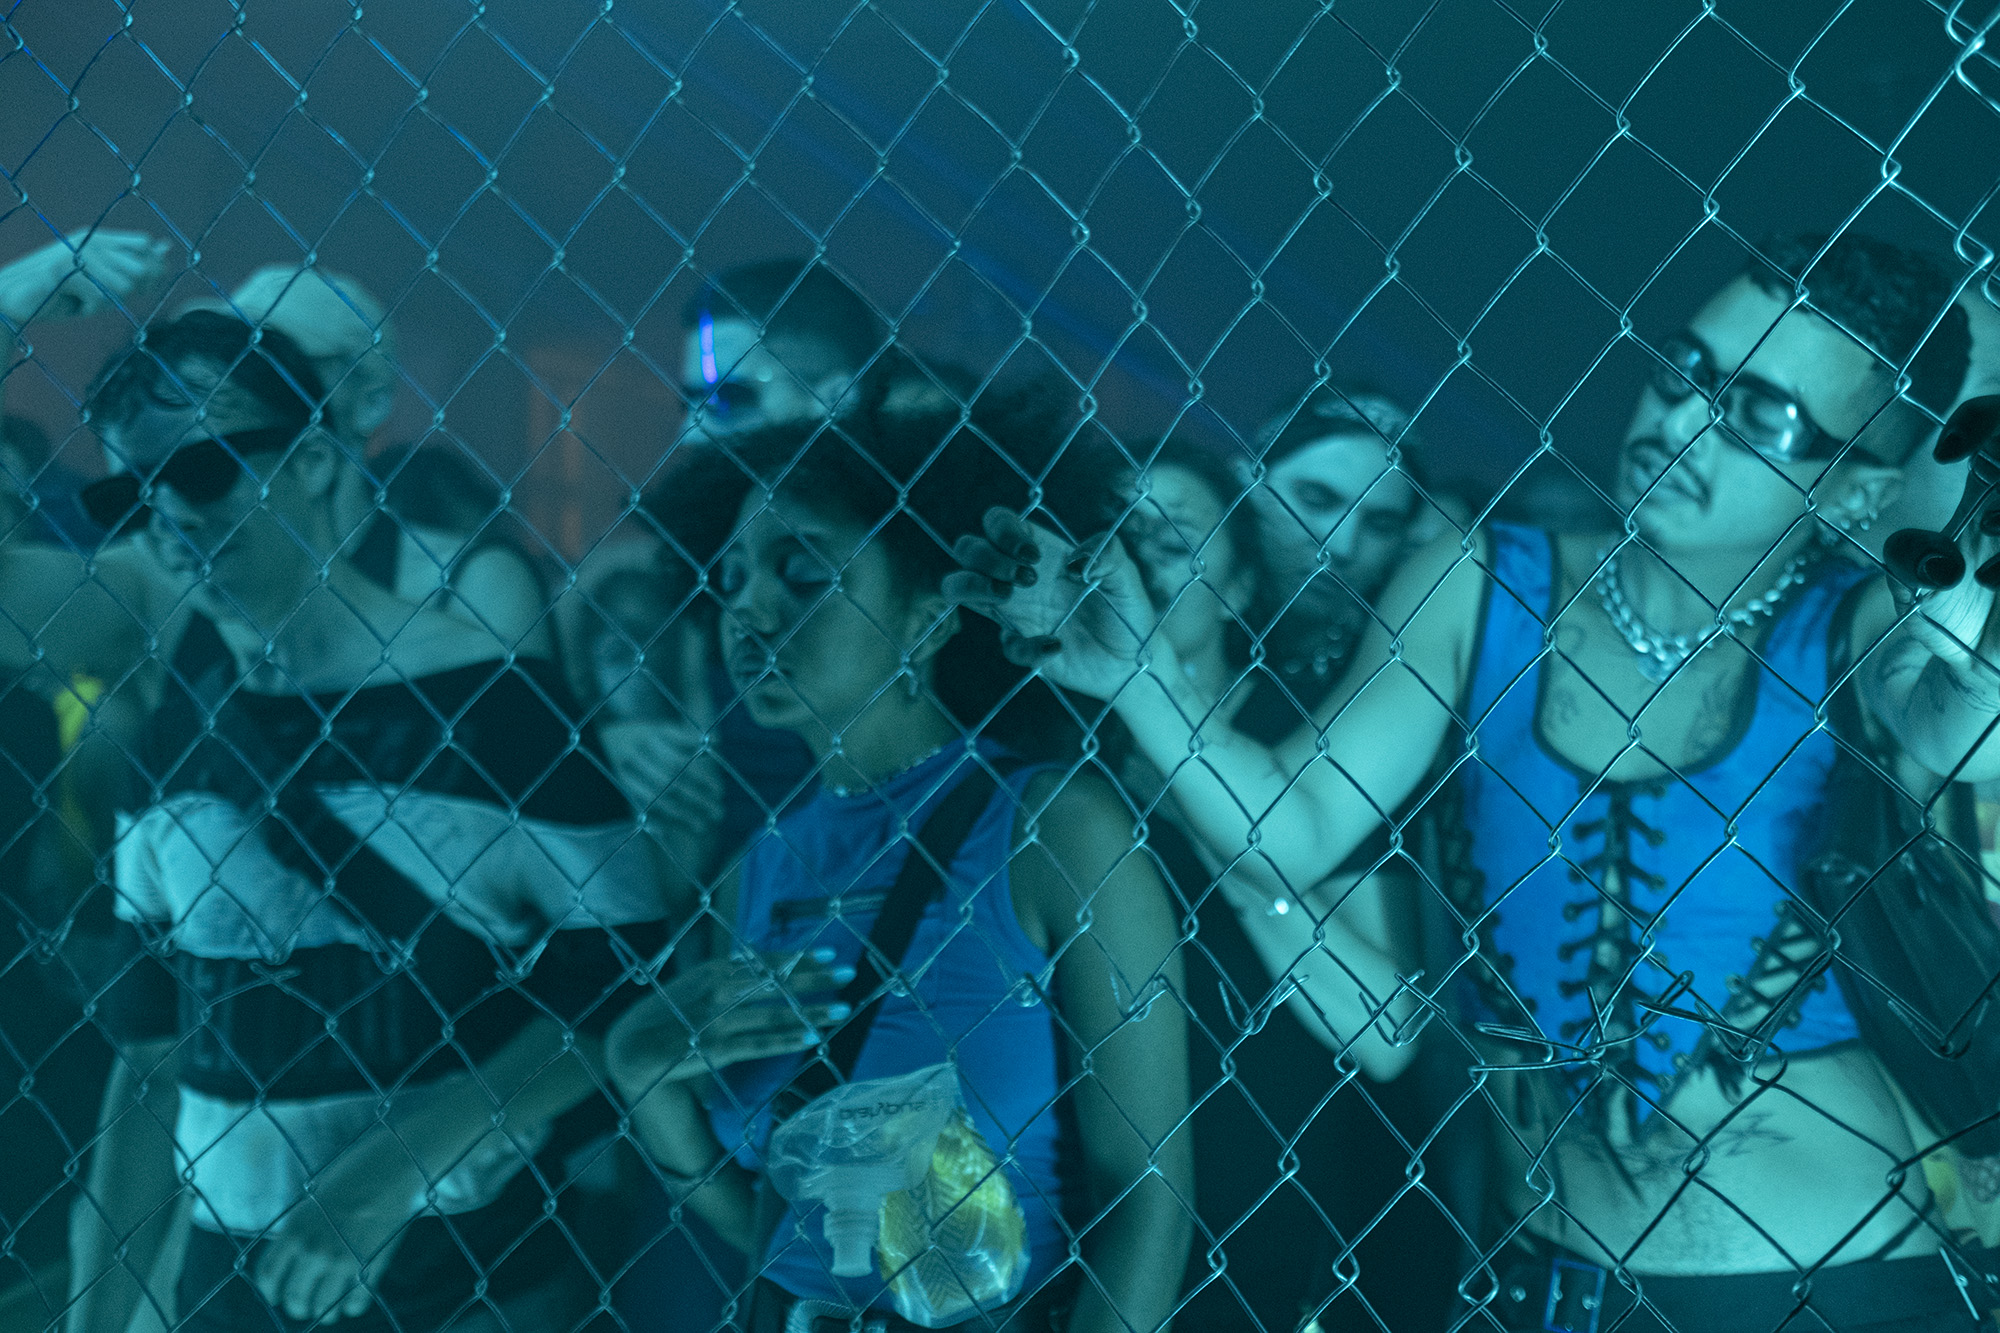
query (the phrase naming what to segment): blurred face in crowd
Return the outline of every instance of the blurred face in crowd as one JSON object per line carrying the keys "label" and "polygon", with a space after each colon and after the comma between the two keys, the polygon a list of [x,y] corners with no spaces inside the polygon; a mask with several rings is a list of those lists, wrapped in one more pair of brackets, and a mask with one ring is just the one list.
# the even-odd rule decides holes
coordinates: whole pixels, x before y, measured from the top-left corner
{"label": "blurred face in crowd", "polygon": [[589,672],[607,714],[617,720],[657,720],[675,717],[678,711],[659,682],[660,656],[669,650],[666,638],[657,636],[669,613],[656,598],[634,589],[618,588],[599,596],[602,624],[587,648]]}
{"label": "blurred face in crowd", "polygon": [[723,438],[778,424],[823,418],[852,382],[855,370],[838,364],[838,353],[804,338],[764,339],[754,324],[738,319],[705,317],[685,338],[681,386],[690,404],[689,430],[699,437]]}
{"label": "blurred face in crowd", "polygon": [[219,383],[213,366],[195,364],[176,368],[187,395],[150,399],[128,420],[104,427],[113,471],[152,477],[148,530],[152,548],[170,572],[199,580],[245,605],[294,596],[301,580],[312,578],[320,560],[313,548],[326,544],[327,507],[338,469],[338,453],[321,431],[305,432],[231,382]]}
{"label": "blurred face in crowd", "polygon": [[1270,592],[1282,601],[1304,588],[1322,566],[1363,599],[1372,599],[1386,583],[1408,549],[1419,496],[1407,477],[1390,466],[1385,446],[1375,434],[1346,431],[1315,440],[1268,466],[1264,483],[1251,491],[1260,537],[1275,586]]}
{"label": "blurred face in crowd", "polygon": [[[1618,480],[1621,503],[1637,506],[1638,528],[1656,548],[1770,550],[1792,531],[1814,496],[1822,515],[1857,514],[1870,503],[1887,503],[1899,471],[1887,461],[1904,458],[1924,428],[1924,418],[1905,404],[1891,404],[1892,382],[1869,351],[1817,315],[1795,309],[1746,278],[1737,278],[1702,308],[1685,331],[1658,348],[1668,364],[1657,366],[1628,427]],[[1855,446],[1836,464],[1835,455],[1859,434]]]}
{"label": "blurred face in crowd", "polygon": [[[755,492],[742,505],[738,534],[720,560],[717,575],[724,602],[722,637],[726,665],[751,717],[761,725],[795,731],[820,750],[889,695],[891,704],[907,698],[904,655],[928,656],[950,635],[937,623],[945,608],[940,595],[911,590],[880,536],[870,537],[870,526],[782,491],[768,501]],[[927,680],[921,660],[914,667]]]}
{"label": "blurred face in crowd", "polygon": [[1148,487],[1130,519],[1134,551],[1153,601],[1163,614],[1159,630],[1185,662],[1218,649],[1229,620],[1248,603],[1256,575],[1248,553],[1238,551],[1227,523],[1227,504],[1200,475],[1189,469],[1169,463],[1154,465],[1148,472]]}

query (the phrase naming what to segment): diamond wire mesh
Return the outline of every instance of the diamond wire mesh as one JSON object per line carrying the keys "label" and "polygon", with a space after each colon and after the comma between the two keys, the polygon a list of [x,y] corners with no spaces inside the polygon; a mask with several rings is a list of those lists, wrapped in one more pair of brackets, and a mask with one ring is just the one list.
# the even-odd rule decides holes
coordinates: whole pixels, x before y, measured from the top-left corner
{"label": "diamond wire mesh", "polygon": [[[712,769],[688,761],[677,719],[747,707],[707,661],[719,602],[746,624],[745,575],[689,534],[712,500],[678,423],[730,369],[679,316],[701,283],[772,255],[822,258],[893,337],[848,358],[882,400],[817,437],[860,474],[895,452],[891,389],[948,409],[1002,465],[967,470],[934,439],[888,485],[976,476],[989,490],[907,501],[946,545],[981,499],[1089,536],[1115,522],[1146,587],[1033,626],[1025,587],[1000,619],[1162,659],[1233,643],[1219,688],[1146,707],[1075,638],[1031,680],[949,714],[967,731],[1049,744],[1011,866],[1017,912],[993,916],[995,868],[972,875],[935,955],[1005,974],[922,995],[898,1033],[977,1069],[1000,1031],[1039,1054],[1032,1078],[968,1073],[967,1089],[1044,1241],[1033,1280],[1106,1328],[1097,1290],[1196,1327],[1596,1327],[1631,1283],[1677,1327],[1723,1326],[1647,1274],[1743,1269],[1832,1276],[1868,1251],[1948,1252],[1946,1295],[1980,1314],[1994,1194],[1978,998],[1992,975],[1979,854],[1992,838],[1977,768],[1923,749],[1876,705],[1916,638],[1830,664],[1780,632],[1831,612],[1828,569],[1876,570],[1888,528],[1940,526],[1963,482],[1918,463],[1872,534],[1857,524],[1774,617],[1727,619],[1775,570],[1711,565],[1696,539],[1632,518],[1622,414],[1677,390],[1665,343],[1773,232],[1864,233],[1945,256],[1973,324],[1966,394],[1990,387],[1991,16],[1924,3],[1655,6],[1335,5],[582,6],[60,8],[23,1],[8,11],[5,253],[9,269],[10,371],[8,445],[9,784],[7,1021],[6,1321],[27,1328],[259,1318],[232,1247],[277,1237],[303,1183],[348,1204],[362,1255],[431,1202],[386,1306],[395,1325],[713,1327],[747,1314],[730,1218],[681,1205],[691,1177],[735,1190],[726,1162],[693,1171],[613,1110],[657,1082],[572,1058],[640,988],[681,1013],[698,953],[771,943],[714,891],[792,854],[789,882],[830,899],[891,874],[878,845],[859,872],[778,816],[824,767],[719,724]],[[296,552],[344,516],[402,594],[449,600],[460,634],[546,662],[444,699],[429,686],[382,720],[332,647],[218,691],[184,655],[186,610],[275,628],[307,611],[254,605],[254,578],[198,599],[72,512],[82,479],[160,462],[86,401],[93,367],[192,302],[348,343],[289,379],[343,436],[325,509],[284,510],[283,481],[219,528]],[[1648,706],[1599,567],[1617,549],[1688,629],[1726,627],[1683,674],[1714,697]],[[1771,550],[1819,539],[1848,493],[1800,465],[1740,465],[1730,484],[1784,511]],[[1387,437],[1389,456],[1331,500],[1281,472],[1289,443],[1327,419]],[[1526,636],[1495,677],[1425,673],[1426,634],[1489,578],[1475,622]],[[1789,800],[1862,845],[1853,903],[1804,883],[1812,838],[1774,839],[1759,821]],[[862,565],[815,574],[784,646],[849,603],[853,650],[891,631]],[[1355,540],[1408,557],[1412,526],[1440,534],[1431,574],[1386,593],[1369,640]],[[516,1128],[427,1157],[417,1109],[444,1087]],[[1118,1037],[1186,1027],[1191,1096],[1180,1102],[1170,1049],[1149,1080],[1118,1064]],[[1123,938],[1110,884],[1178,916],[1172,960]],[[849,383],[774,337],[778,377],[816,417]],[[1231,768],[1240,682],[1260,683],[1273,765]],[[1067,945],[1021,934],[1042,854],[1083,905],[1050,913]],[[1054,382],[1068,416],[1026,427],[990,409],[1013,386]],[[300,264],[352,273],[307,317],[272,310]],[[1290,523],[1319,557],[1246,574],[1230,562]],[[1357,423],[1313,387],[1369,382],[1402,407]],[[1348,740],[1376,711],[1332,687],[1351,658],[1400,725]],[[345,949],[377,972],[324,993],[302,958]],[[1059,828],[1077,820],[1125,849],[1086,876]],[[929,698],[907,644],[866,701]],[[214,1022],[233,1003],[297,1039],[273,1051]],[[153,391],[233,408],[164,354]],[[1531,772],[1534,749],[1592,756],[1564,789]],[[874,908],[818,907],[851,959]],[[1576,531],[1553,564],[1498,518]],[[1824,384],[1776,345],[1782,388],[1822,406]],[[275,931],[254,885],[275,881],[306,906]],[[1743,428],[1741,392],[1712,382],[1714,431]],[[155,531],[200,542],[203,516],[163,504]],[[585,1108],[539,1145],[540,1097]],[[1875,721],[1846,718],[1829,683],[1852,677]],[[239,281],[261,264],[282,266],[260,308]],[[774,541],[802,537],[801,513],[774,500]],[[404,1022],[400,1056],[355,1026]],[[1348,860],[1338,827],[1387,826]],[[1678,554],[1695,601],[1659,591]],[[1914,339],[1876,355],[1915,376]],[[812,1290],[818,1260],[769,1270]],[[624,824],[612,776],[649,815]],[[1482,856],[1511,827],[1532,845]]]}

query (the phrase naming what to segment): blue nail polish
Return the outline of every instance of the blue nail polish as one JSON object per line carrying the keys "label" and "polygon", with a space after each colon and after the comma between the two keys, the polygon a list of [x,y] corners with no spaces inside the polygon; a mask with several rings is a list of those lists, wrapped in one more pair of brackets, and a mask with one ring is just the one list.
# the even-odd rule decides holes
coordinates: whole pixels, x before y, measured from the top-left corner
{"label": "blue nail polish", "polygon": [[808,1046],[819,1045],[823,1039],[822,1035],[817,1028],[808,1027],[802,1035],[802,1044]]}
{"label": "blue nail polish", "polygon": [[824,964],[833,962],[837,956],[837,952],[833,947],[823,946],[811,951],[810,957],[815,962]]}
{"label": "blue nail polish", "polygon": [[832,977],[835,983],[843,985],[853,980],[856,975],[855,967],[848,965],[842,965],[832,970]]}
{"label": "blue nail polish", "polygon": [[828,1007],[829,1018],[836,1020],[843,1019],[849,1016],[852,1011],[850,1006],[844,1002],[837,1002]]}

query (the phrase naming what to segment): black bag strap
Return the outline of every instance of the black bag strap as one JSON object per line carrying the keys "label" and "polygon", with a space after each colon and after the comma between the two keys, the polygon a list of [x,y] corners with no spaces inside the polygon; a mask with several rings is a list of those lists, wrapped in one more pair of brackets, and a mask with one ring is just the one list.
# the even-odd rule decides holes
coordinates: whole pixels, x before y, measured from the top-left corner
{"label": "black bag strap", "polygon": [[773,1106],[774,1125],[850,1078],[878,1015],[896,980],[925,909],[942,895],[945,875],[1002,782],[1024,763],[1008,755],[992,762],[992,771],[975,757],[970,759],[972,769],[911,833],[907,855],[875,918],[854,976],[838,997],[850,1007],[851,1015],[832,1035],[824,1056],[808,1063],[778,1096]]}

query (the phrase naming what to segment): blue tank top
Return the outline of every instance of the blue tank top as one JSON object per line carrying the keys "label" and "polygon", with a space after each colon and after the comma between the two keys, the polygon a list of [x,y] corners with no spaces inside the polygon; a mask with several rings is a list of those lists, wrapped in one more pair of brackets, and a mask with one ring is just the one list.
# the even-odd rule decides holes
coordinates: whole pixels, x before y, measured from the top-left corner
{"label": "blue tank top", "polygon": [[[906,993],[891,994],[880,1010],[852,1074],[856,1081],[886,1077],[953,1060],[971,1119],[1004,1165],[1025,1215],[1032,1262],[1025,1289],[1032,1291],[1068,1253],[1057,1159],[1057,1062],[1054,1026],[1041,989],[1051,961],[1022,932],[1011,897],[1008,866],[1019,802],[1036,769],[1011,773],[968,835],[951,867],[946,896],[928,908],[911,941],[904,971],[918,978]],[[735,926],[739,940],[756,950],[836,949],[839,961],[853,966],[909,848],[899,829],[916,827],[973,768],[963,748],[954,746],[868,793],[843,796],[823,790],[750,848],[742,864]],[[880,1279],[835,1280],[817,1206],[802,1221],[788,1210],[773,1236],[761,1273],[797,1296],[836,1301],[860,1308],[888,1305]],[[771,1131],[770,1100],[801,1066],[801,1056],[740,1063],[723,1070],[708,1109],[718,1140],[755,1171]],[[981,741],[979,751],[991,761],[999,749]]]}
{"label": "blue tank top", "polygon": [[[1605,1062],[1625,1066],[1644,1093],[1657,1095],[1686,1061],[1706,1029],[1697,1020],[1652,1014],[1633,1000],[1662,997],[1682,974],[1691,974],[1692,991],[1668,1001],[1673,1009],[1719,1015],[1731,1001],[1730,979],[1751,972],[1755,939],[1769,935],[1805,860],[1819,848],[1824,794],[1837,749],[1816,715],[1827,689],[1829,631],[1838,602],[1867,572],[1830,560],[1784,604],[1761,650],[1746,727],[1727,754],[1658,780],[1609,784],[1580,771],[1543,745],[1536,722],[1548,628],[1555,617],[1554,553],[1547,533],[1494,523],[1492,577],[1465,715],[1475,735],[1472,757],[1459,769],[1487,939],[1499,984],[1482,988],[1484,1017],[1498,1027],[1534,1029],[1558,1042],[1558,1060],[1605,1039],[1590,993],[1592,959],[1604,943],[1600,888],[1610,867],[1626,885],[1630,906],[1614,941],[1629,972],[1612,1003],[1642,1034],[1600,1049]],[[1795,1054],[1857,1039],[1859,1030],[1839,991],[1821,978],[1775,1044]]]}

